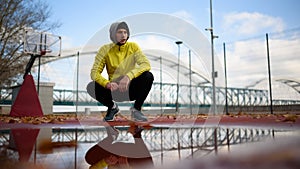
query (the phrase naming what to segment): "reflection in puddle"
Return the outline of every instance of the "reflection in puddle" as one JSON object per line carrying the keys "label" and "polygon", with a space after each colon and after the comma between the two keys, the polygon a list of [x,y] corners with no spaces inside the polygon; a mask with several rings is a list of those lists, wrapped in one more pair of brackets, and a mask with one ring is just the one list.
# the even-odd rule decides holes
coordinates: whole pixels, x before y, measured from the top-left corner
{"label": "reflection in puddle", "polygon": [[[265,154],[264,160],[276,161],[285,166],[295,167],[299,167],[300,150],[299,146],[299,131],[289,131],[269,129],[247,128],[224,128],[220,127],[216,128],[201,127],[187,128],[177,128],[155,127],[151,129],[140,130],[140,136],[136,136],[136,128],[128,127],[116,127],[118,134],[113,134],[104,127],[90,127],[86,128],[53,128],[0,130],[0,165],[5,168],[15,168],[74,169],[89,168],[91,164],[95,164],[103,158],[94,158],[95,154],[99,154],[103,155],[103,151],[94,145],[99,145],[110,152],[109,156],[113,154],[119,157],[119,162],[112,162],[121,165],[133,163],[138,164],[131,159],[140,159],[145,158],[149,165],[149,154],[154,164],[155,168],[162,166],[171,166],[181,161],[180,164],[184,164],[185,161],[203,168],[226,168],[227,165],[232,168],[236,168],[243,163],[251,166],[253,163],[257,164],[262,160],[262,154]],[[215,159],[216,162],[210,162],[206,159]],[[238,158],[245,157],[243,160],[237,160]],[[189,159],[196,159],[191,163]],[[234,160],[236,163],[229,163]],[[278,153],[279,149],[282,153]]]}

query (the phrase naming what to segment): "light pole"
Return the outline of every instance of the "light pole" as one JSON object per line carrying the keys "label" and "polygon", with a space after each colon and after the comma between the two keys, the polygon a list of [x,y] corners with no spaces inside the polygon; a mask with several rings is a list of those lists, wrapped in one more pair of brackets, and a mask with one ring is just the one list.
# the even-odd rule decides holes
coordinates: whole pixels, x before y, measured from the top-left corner
{"label": "light pole", "polygon": [[180,41],[176,41],[175,43],[177,44],[178,48],[178,62],[177,77],[177,90],[176,94],[177,92],[176,99],[176,113],[180,113],[178,112],[179,108],[179,104],[178,100],[179,96],[179,79],[180,81],[179,77],[180,63],[180,45],[184,42]]}
{"label": "light pole", "polygon": [[210,19],[211,25],[210,23],[210,28],[207,28],[204,30],[209,31],[210,31],[211,35],[211,47],[212,63],[212,94],[213,92],[212,97],[213,113],[215,116],[216,112],[216,98],[215,83],[215,79],[217,76],[217,72],[215,72],[214,63],[214,39],[219,37],[217,35],[216,37],[213,33],[213,26],[212,9],[212,0],[210,0]]}
{"label": "light pole", "polygon": [[226,111],[226,115],[229,115],[228,108],[228,98],[227,93],[228,93],[227,78],[227,71],[226,56],[226,50],[225,43],[223,43],[224,58],[224,65],[225,79],[225,103]]}
{"label": "light pole", "polygon": [[266,34],[266,38],[267,52],[268,69],[269,85],[270,102],[270,109],[272,115],[273,113],[273,104],[272,91],[271,76],[270,61],[269,47],[268,34]]}

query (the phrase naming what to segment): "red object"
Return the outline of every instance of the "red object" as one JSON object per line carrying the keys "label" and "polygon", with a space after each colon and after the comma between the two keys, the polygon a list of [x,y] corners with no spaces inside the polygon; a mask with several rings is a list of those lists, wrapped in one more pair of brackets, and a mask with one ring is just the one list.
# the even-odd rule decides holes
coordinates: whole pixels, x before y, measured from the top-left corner
{"label": "red object", "polygon": [[23,83],[21,87],[14,103],[12,106],[10,113],[10,116],[15,116],[19,117],[30,116],[38,117],[43,116],[43,113],[41,105],[39,100],[34,82],[32,75],[26,75]]}
{"label": "red object", "polygon": [[42,50],[41,53],[41,55],[45,55],[46,54],[46,50]]}
{"label": "red object", "polygon": [[14,144],[15,145],[19,155],[19,161],[24,162],[30,161],[29,160],[31,155],[35,144],[36,143],[36,139],[39,133],[39,129],[12,129],[11,131]]}

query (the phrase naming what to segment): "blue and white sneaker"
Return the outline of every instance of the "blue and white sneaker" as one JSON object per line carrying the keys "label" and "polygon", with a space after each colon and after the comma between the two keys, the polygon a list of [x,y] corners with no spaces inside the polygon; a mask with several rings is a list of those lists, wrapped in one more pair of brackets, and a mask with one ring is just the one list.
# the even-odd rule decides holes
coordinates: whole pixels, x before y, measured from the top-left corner
{"label": "blue and white sneaker", "polygon": [[131,118],[135,121],[147,121],[148,120],[146,116],[140,111],[136,109],[133,107],[131,107],[130,110],[131,114]]}

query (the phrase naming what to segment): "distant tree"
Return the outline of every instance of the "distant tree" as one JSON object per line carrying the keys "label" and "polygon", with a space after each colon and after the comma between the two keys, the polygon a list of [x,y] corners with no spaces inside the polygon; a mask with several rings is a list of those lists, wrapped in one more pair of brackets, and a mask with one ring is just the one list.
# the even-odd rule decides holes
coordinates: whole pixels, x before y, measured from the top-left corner
{"label": "distant tree", "polygon": [[[60,25],[57,21],[53,22],[49,22],[50,13],[50,9],[48,5],[45,1],[39,0],[1,0],[0,7],[0,91],[15,84],[18,79],[24,74],[26,66],[28,62],[30,57],[24,57],[24,54],[22,53],[23,43],[22,41],[25,28],[30,28],[35,30],[46,31],[50,31],[60,26]],[[0,101],[2,98],[0,92]]]}

